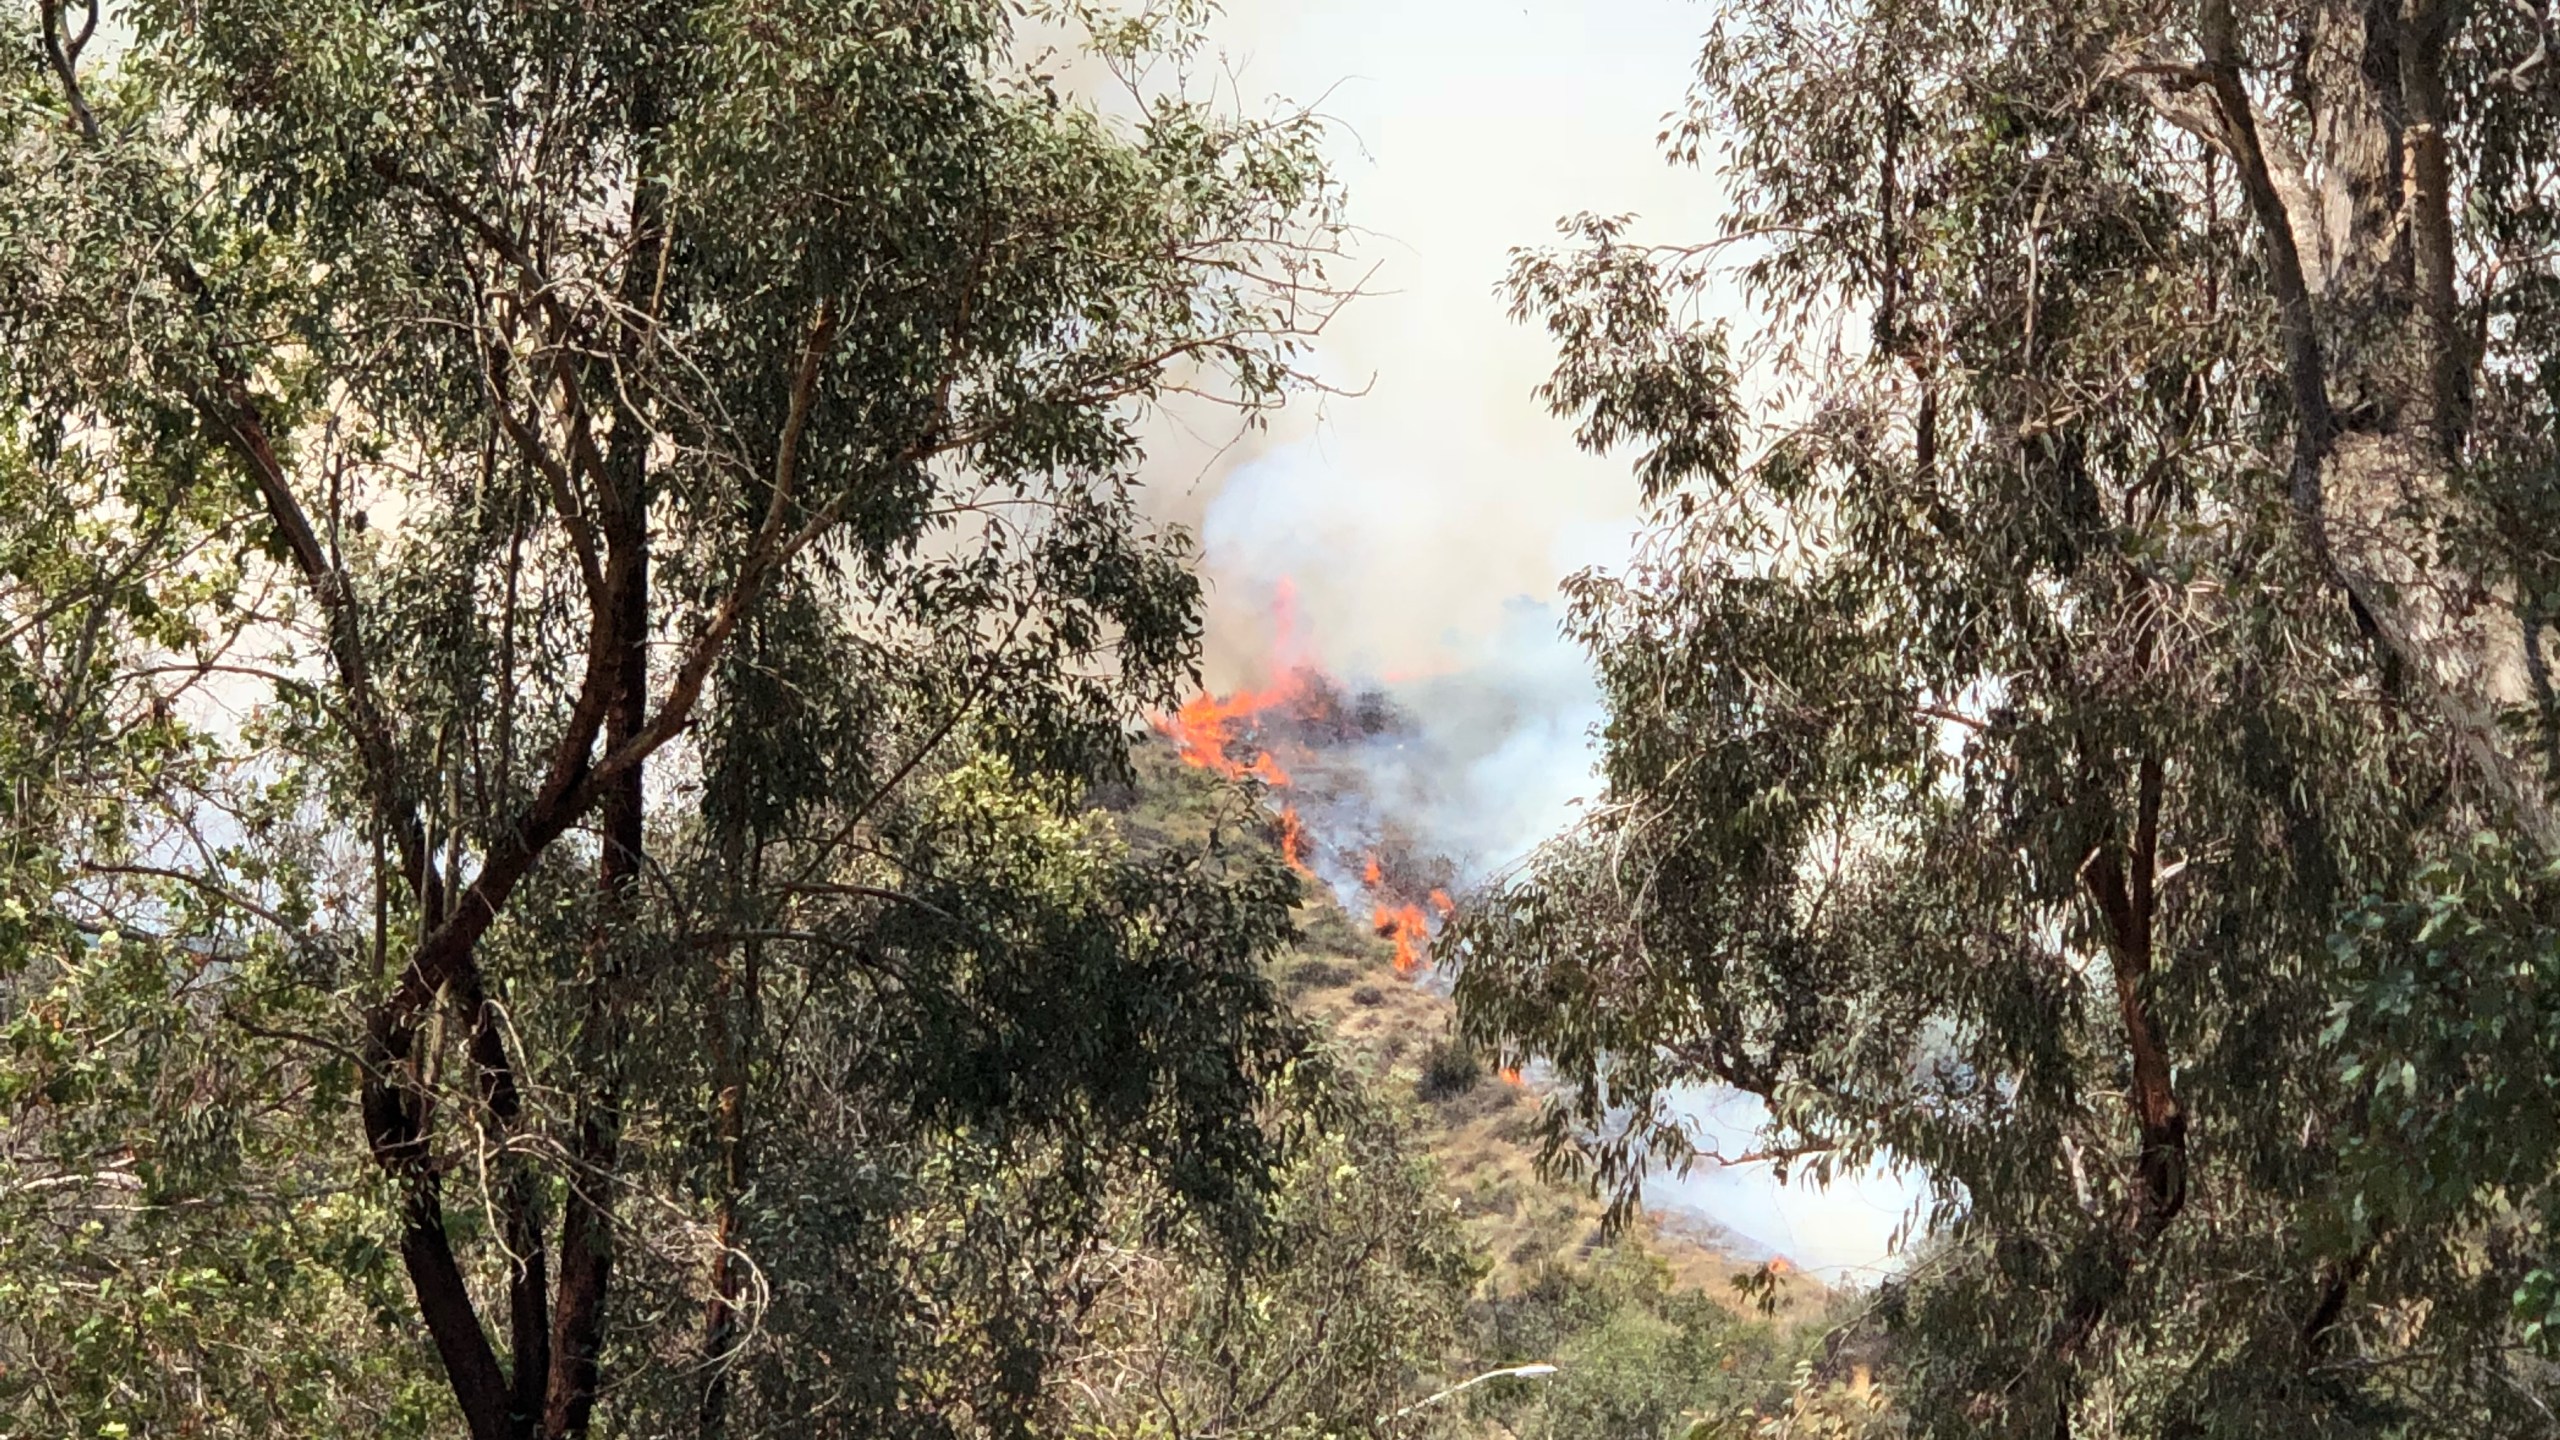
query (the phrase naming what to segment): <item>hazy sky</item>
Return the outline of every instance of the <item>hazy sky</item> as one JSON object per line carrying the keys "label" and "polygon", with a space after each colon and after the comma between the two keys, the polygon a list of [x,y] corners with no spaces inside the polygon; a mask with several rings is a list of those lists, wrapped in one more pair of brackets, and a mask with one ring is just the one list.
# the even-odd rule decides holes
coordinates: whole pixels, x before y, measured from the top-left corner
{"label": "hazy sky", "polygon": [[1312,644],[1336,665],[1385,673],[1442,668],[1502,627],[1506,601],[1549,598],[1562,573],[1622,553],[1636,503],[1626,464],[1579,455],[1565,423],[1546,416],[1530,395],[1552,359],[1541,332],[1509,321],[1496,290],[1512,246],[1545,243],[1558,217],[1582,210],[1641,213],[1644,232],[1669,237],[1701,234],[1710,220],[1708,181],[1664,164],[1655,143],[1663,115],[1682,100],[1708,11],[1686,0],[1510,4],[1479,0],[1245,0],[1220,22],[1216,40],[1244,95],[1316,100],[1335,123],[1333,151],[1377,295],[1355,302],[1325,338],[1318,361],[1331,381],[1367,392],[1330,398],[1200,476],[1185,509],[1210,546],[1212,682],[1244,679],[1260,662],[1273,580],[1295,575]]}

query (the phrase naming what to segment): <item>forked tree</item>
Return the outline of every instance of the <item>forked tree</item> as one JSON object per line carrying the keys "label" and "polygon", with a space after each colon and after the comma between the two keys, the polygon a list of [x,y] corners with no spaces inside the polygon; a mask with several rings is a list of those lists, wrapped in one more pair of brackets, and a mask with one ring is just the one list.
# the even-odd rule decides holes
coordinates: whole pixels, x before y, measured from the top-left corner
{"label": "forked tree", "polygon": [[[1144,413],[1171,386],[1260,410],[1292,388],[1295,350],[1342,296],[1323,279],[1335,203],[1305,114],[1246,117],[1194,102],[1173,82],[1195,18],[975,3],[133,5],[114,14],[43,0],[8,31],[38,61],[9,81],[0,243],[9,485],[38,508],[11,516],[13,705],[64,743],[13,755],[11,997],[52,1015],[22,1076],[28,1234],[57,1222],[145,1287],[212,1275],[240,1333],[81,1351],[65,1331],[30,1338],[66,1390],[15,1397],[55,1423],[128,1412],[155,1383],[216,1424],[315,1425],[362,1365],[319,1344],[270,1366],[254,1296],[311,1297],[239,1256],[317,1224],[364,1293],[363,1214],[307,1206],[350,1189],[384,1203],[411,1307],[474,1440],[585,1434],[606,1391],[638,1409],[660,1384],[704,1433],[737,1417],[734,1376],[766,1376],[758,1429],[795,1407],[852,1426],[1032,1412],[1063,1264],[1107,1197],[1144,1193],[1241,1214],[1271,1179],[1261,1103],[1297,1043],[1255,965],[1284,934],[1293,887],[1274,865],[1127,856],[1073,817],[1085,781],[1125,761],[1125,726],[1184,682],[1197,648],[1197,589],[1182,536],[1148,525],[1133,491]],[[889,1239],[924,1190],[975,1229],[973,1251]],[[764,1372],[739,1367],[769,1305],[812,1349]],[[1046,71],[1045,43],[1127,92],[1110,117]],[[137,1218],[86,1232],[70,1219],[135,1176],[150,1193]],[[170,1137],[199,1119],[229,1138],[201,1154]],[[134,1334],[198,1314],[145,1301]]]}

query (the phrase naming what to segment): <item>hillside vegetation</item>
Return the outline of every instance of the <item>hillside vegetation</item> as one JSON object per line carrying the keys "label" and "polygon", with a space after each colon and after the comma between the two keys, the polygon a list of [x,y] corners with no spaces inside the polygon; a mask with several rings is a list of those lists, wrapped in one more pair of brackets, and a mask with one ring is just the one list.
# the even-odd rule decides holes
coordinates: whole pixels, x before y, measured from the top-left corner
{"label": "hillside vegetation", "polygon": [[[1392,941],[1357,921],[1319,880],[1303,876],[1296,942],[1271,962],[1281,990],[1350,1066],[1361,1086],[1393,1110],[1405,1147],[1429,1163],[1430,1201],[1456,1216],[1475,1274],[1448,1364],[1450,1379],[1539,1360],[1560,1365],[1556,1379],[1499,1382],[1469,1400],[1464,1425],[1487,1434],[1626,1437],[1771,1433],[1854,1434],[1889,1421],[1871,1347],[1857,1332],[1864,1296],[1835,1293],[1783,1262],[1740,1258],[1715,1244],[1712,1219],[1638,1213],[1616,1228],[1593,1188],[1541,1172],[1534,1120],[1541,1101],[1534,1081],[1493,1070],[1455,1035],[1455,1010],[1436,976],[1398,974]],[[1098,798],[1138,846],[1201,843],[1220,833],[1277,848],[1280,833],[1251,792],[1179,761],[1170,745],[1150,738],[1133,751],[1134,785],[1113,787]]]}
{"label": "hillside vegetation", "polygon": [[[1276,586],[1262,682],[1206,695],[1203,549],[1148,485],[1204,403],[1247,432],[1349,371],[1326,337],[1370,274],[1321,113],[1240,92],[1202,0],[18,0],[1,7],[0,546],[0,1435],[38,1440],[1337,1440],[1732,1440],[1740,1435],[1964,1440],[2442,1440],[2560,1434],[2560,24],[2547,0],[1717,0],[1660,144],[1717,204],[1702,235],[1581,213],[1486,295],[1554,352],[1531,406],[1630,468],[1641,512],[1623,562],[1560,581],[1561,626],[1596,680],[1595,782],[1564,831],[1469,889],[1400,793],[1484,713],[1336,685]],[[1905,1263],[1872,1290],[1834,1294],[1641,1207],[1701,1093],[1752,1097],[1755,1151],[1813,1178],[1890,1162],[1930,1191]],[[1468,527],[1394,525],[1396,545],[1476,545]]]}

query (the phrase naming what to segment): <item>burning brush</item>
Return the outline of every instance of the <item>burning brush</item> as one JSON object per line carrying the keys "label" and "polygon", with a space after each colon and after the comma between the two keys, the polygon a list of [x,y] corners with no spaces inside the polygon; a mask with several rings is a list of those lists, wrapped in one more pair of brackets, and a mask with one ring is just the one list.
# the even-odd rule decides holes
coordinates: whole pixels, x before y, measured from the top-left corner
{"label": "burning brush", "polygon": [[1329,884],[1347,909],[1367,906],[1377,935],[1393,943],[1395,969],[1408,976],[1420,973],[1436,929],[1452,912],[1453,866],[1445,858],[1421,856],[1400,828],[1382,817],[1360,761],[1363,748],[1394,738],[1403,720],[1382,691],[1351,695],[1322,670],[1302,663],[1267,687],[1221,695],[1205,693],[1153,721],[1184,762],[1234,781],[1257,781],[1269,794],[1283,856],[1300,873]]}

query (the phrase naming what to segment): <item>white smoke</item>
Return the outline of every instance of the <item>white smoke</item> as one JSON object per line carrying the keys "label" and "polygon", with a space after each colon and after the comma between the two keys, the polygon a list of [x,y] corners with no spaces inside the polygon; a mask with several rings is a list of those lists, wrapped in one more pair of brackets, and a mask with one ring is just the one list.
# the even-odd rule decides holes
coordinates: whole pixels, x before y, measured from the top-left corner
{"label": "white smoke", "polygon": [[[1495,872],[1574,820],[1576,799],[1594,794],[1592,730],[1602,713],[1588,658],[1559,632],[1558,581],[1585,566],[1622,564],[1636,530],[1636,490],[1624,460],[1586,456],[1532,395],[1555,358],[1542,332],[1510,321],[1497,290],[1511,247],[1550,241],[1556,217],[1583,211],[1640,213],[1639,239],[1693,240],[1713,225],[1714,187],[1696,171],[1664,166],[1652,142],[1687,87],[1708,13],[1682,0],[1629,0],[1613,6],[1538,0],[1489,7],[1466,0],[1231,0],[1216,41],[1240,95],[1318,96],[1339,125],[1334,158],[1377,271],[1313,356],[1321,372],[1349,392],[1228,452],[1216,431],[1167,433],[1152,446],[1164,515],[1198,527],[1210,581],[1209,682],[1218,691],[1268,683],[1298,661],[1317,663],[1354,692],[1374,685],[1411,721],[1356,747],[1364,783],[1330,800],[1298,790],[1299,804],[1345,808],[1309,819],[1346,837],[1316,870],[1359,904],[1358,850],[1391,820],[1453,863],[1461,886]],[[1766,1165],[1737,1165],[1649,1182],[1652,1204],[1699,1213],[1750,1244],[1836,1279],[1875,1272],[1918,1187],[1882,1174],[1780,1186]],[[1743,1154],[1762,1115],[1749,1097],[1700,1095],[1690,1107],[1701,1144]]]}
{"label": "white smoke", "polygon": [[[1685,1175],[1661,1174],[1647,1178],[1647,1204],[1669,1211],[1699,1213],[1768,1254],[1781,1255],[1829,1285],[1868,1284],[1891,1273],[1898,1262],[1888,1251],[1895,1233],[1908,1225],[1914,1234],[1928,1194],[1920,1178],[1879,1165],[1837,1176],[1825,1187],[1801,1175],[1781,1184],[1770,1163],[1724,1165],[1702,1160]],[[1747,1092],[1701,1088],[1690,1089],[1678,1102],[1695,1146],[1727,1155],[1749,1155],[1769,1117],[1765,1105]]]}
{"label": "white smoke", "polygon": [[[1393,825],[1413,851],[1449,859],[1461,888],[1497,873],[1570,824],[1596,787],[1594,730],[1604,713],[1587,654],[1564,635],[1556,603],[1516,594],[1468,627],[1412,595],[1397,560],[1420,526],[1414,490],[1363,482],[1320,446],[1287,444],[1237,469],[1210,504],[1203,522],[1205,557],[1225,615],[1222,657],[1258,686],[1308,664],[1340,683],[1348,696],[1374,691],[1391,703],[1398,723],[1324,751],[1328,768],[1353,767],[1358,783],[1340,786],[1287,755],[1298,782],[1289,795],[1319,842],[1311,866],[1357,914],[1370,901],[1360,864]],[[1818,1187],[1802,1177],[1783,1185],[1767,1163],[1720,1165],[1707,1160],[1684,1175],[1655,1175],[1645,1186],[1649,1205],[1707,1218],[1740,1259],[1779,1254],[1829,1283],[1858,1283],[1890,1269],[1889,1242],[1923,1195],[1916,1180],[1873,1168]],[[1680,1104],[1699,1148],[1729,1155],[1749,1154],[1767,1111],[1748,1094],[1696,1089]],[[1552,544],[1551,574],[1624,560],[1631,527],[1586,525],[1561,533]]]}
{"label": "white smoke", "polygon": [[[1410,550],[1434,544],[1427,491],[1365,482],[1310,442],[1282,447],[1234,471],[1208,508],[1202,536],[1222,622],[1213,632],[1231,666],[1247,655],[1262,675],[1311,661],[1353,692],[1381,691],[1406,721],[1357,747],[1376,803],[1471,882],[1494,872],[1564,826],[1593,787],[1591,732],[1603,714],[1587,656],[1564,635],[1556,603],[1518,592],[1466,613],[1415,587]],[[1586,551],[1612,542],[1576,533]],[[1578,563],[1583,557],[1557,550],[1553,563]]]}

